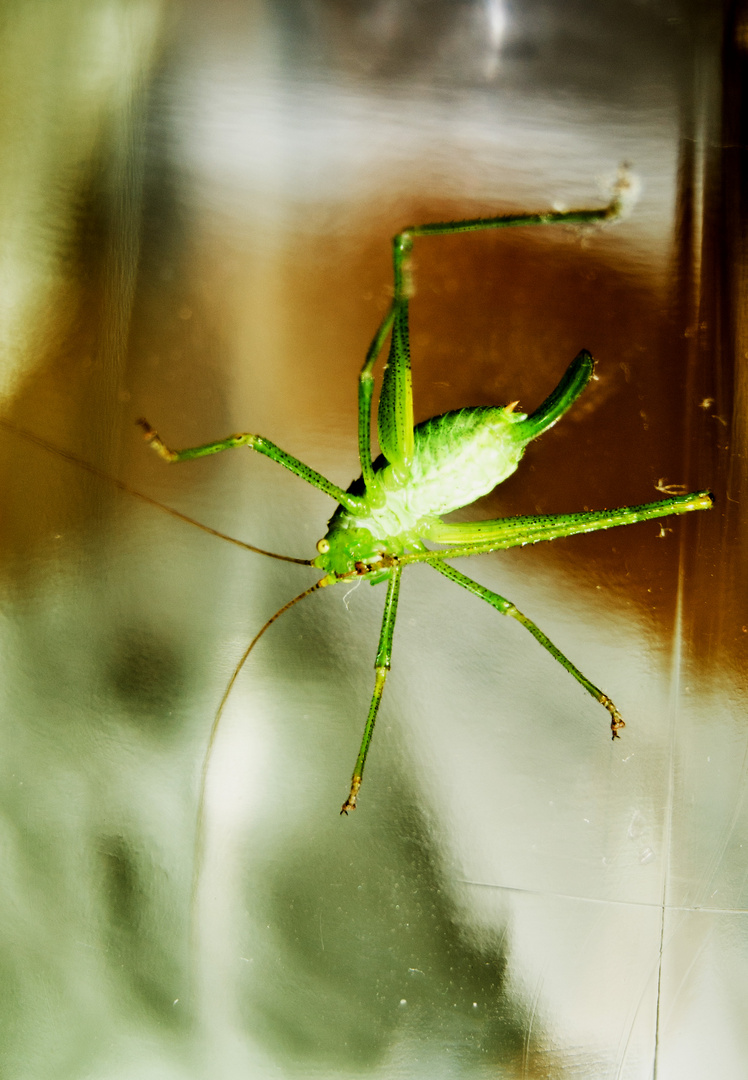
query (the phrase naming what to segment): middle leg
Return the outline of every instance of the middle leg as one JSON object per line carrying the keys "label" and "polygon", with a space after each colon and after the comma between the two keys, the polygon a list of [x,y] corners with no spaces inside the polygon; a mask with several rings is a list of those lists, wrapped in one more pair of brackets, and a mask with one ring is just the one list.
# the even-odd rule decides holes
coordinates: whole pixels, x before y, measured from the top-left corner
{"label": "middle leg", "polygon": [[358,794],[361,786],[364,766],[373,734],[374,727],[385,684],[391,665],[392,645],[397,609],[401,572],[401,567],[397,566],[393,570],[389,583],[380,635],[379,645],[375,662],[375,685],[358,757],[353,772],[349,794],[341,809],[341,814],[347,815],[349,811],[356,808]]}
{"label": "middle leg", "polygon": [[570,661],[530,619],[517,609],[512,602],[474,581],[451,566],[440,561],[431,563],[433,567],[446,577],[490,604],[502,614],[513,618],[526,628],[535,638],[583,687],[586,691],[608,711],[611,717],[612,739],[619,737],[618,733],[625,725],[620,713],[610,698],[597,687]]}

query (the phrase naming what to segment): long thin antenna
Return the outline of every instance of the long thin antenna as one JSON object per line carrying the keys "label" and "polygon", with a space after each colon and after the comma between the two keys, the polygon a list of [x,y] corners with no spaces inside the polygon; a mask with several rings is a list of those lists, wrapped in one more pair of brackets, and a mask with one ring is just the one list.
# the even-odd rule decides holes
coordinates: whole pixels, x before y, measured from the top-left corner
{"label": "long thin antenna", "polygon": [[80,468],[101,479],[106,481],[122,491],[208,534],[255,553],[278,560],[306,566],[312,565],[311,560],[301,559],[275,553],[239,540],[210,527],[132,487],[125,482],[109,474],[74,454],[57,446],[41,437],[22,428],[6,418],[0,417],[0,427],[12,432],[53,454],[75,464]]}
{"label": "long thin antenna", "polygon": [[[320,589],[326,579],[323,578],[287,602],[267,620],[248,645],[235,667],[216,711],[206,747],[201,774],[196,825],[196,835],[192,895],[192,928],[193,944],[197,944],[196,924],[197,898],[205,848],[205,806],[208,774],[219,726],[225,707],[236,681],[253,649],[272,624],[297,603]],[[197,948],[193,951],[197,956]]]}
{"label": "long thin antenna", "polygon": [[[254,647],[270,626],[293,606],[322,587],[323,578],[296,596],[285,604],[268,619],[251,641],[237,664],[226,687],[215,715],[208,742],[203,769],[203,791],[210,757],[221,717],[234,685],[242,669]],[[202,800],[203,792],[201,792],[200,810],[202,808]]]}

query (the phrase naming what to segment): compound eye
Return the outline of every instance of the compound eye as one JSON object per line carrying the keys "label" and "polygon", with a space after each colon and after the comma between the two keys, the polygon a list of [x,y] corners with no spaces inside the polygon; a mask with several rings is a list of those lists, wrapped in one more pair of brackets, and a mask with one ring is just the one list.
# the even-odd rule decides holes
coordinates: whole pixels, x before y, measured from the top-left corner
{"label": "compound eye", "polygon": [[328,540],[322,537],[317,543],[316,547],[319,553],[323,555],[328,553],[330,550],[330,544]]}

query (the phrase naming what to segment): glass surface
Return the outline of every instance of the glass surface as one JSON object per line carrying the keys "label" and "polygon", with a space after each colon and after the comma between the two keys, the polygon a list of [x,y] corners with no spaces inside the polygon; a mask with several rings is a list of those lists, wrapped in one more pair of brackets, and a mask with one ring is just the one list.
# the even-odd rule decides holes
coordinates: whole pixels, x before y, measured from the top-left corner
{"label": "glass surface", "polygon": [[[2,36],[2,415],[3,865],[1,1074],[14,1078],[469,1077],[693,1080],[742,1078],[746,1056],[746,760],[745,326],[742,68],[746,38],[742,9],[680,3],[334,0],[161,4],[153,0],[48,4],[8,3]],[[541,228],[424,239],[417,243],[411,322],[416,420],[463,406],[515,402],[534,409],[582,346],[598,358],[597,378],[567,417],[529,449],[516,475],[458,518],[561,512],[650,501],[671,484],[716,491],[715,511],[471,559],[460,568],[516,603],[620,706],[628,726],[612,744],[604,711],[519,627],[424,566],[404,573],[393,663],[356,814],[339,817],[370,698],[384,588],[337,588],[309,598],[269,628],[233,689],[209,759],[201,856],[196,863],[196,825],[203,762],[214,713],[242,651],[267,618],[315,579],[312,571],[241,551],[139,499],[136,491],[254,546],[309,559],[334,507],[327,497],[245,449],[170,468],[146,450],[134,421],[145,415],[174,446],[193,446],[239,431],[259,432],[344,487],[356,474],[357,372],[391,293],[390,236],[408,223],[553,207],[603,206],[623,161],[642,184],[630,218],[606,229]]]}

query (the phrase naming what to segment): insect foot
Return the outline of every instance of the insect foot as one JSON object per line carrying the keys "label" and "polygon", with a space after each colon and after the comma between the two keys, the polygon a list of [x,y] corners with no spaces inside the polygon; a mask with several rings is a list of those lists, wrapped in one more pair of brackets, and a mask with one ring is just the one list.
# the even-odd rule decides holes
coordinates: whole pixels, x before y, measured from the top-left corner
{"label": "insect foot", "polygon": [[348,812],[356,809],[358,791],[359,791],[361,784],[361,778],[357,777],[352,783],[350,792],[340,811],[340,815],[348,815]]}
{"label": "insect foot", "polygon": [[611,700],[607,695],[602,694],[599,699],[601,704],[611,713],[611,723],[612,739],[620,738],[619,731],[626,726],[624,721],[620,713]]}
{"label": "insect foot", "polygon": [[174,461],[178,460],[178,454],[174,451],[169,449],[163,442],[157,432],[143,417],[136,421],[137,425],[143,429],[145,441],[150,445],[159,456],[168,461]]}
{"label": "insect foot", "polygon": [[613,187],[613,199],[608,208],[608,221],[621,221],[630,215],[639,199],[642,191],[642,183],[640,178],[627,163],[623,163],[619,168]]}

